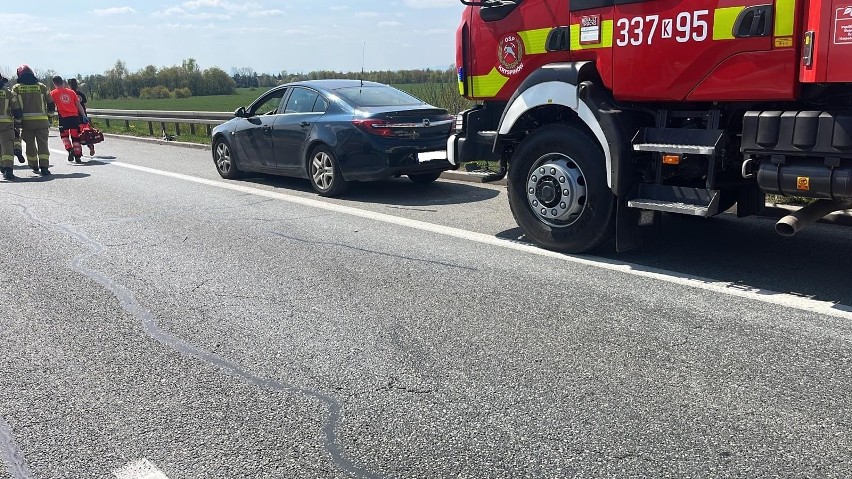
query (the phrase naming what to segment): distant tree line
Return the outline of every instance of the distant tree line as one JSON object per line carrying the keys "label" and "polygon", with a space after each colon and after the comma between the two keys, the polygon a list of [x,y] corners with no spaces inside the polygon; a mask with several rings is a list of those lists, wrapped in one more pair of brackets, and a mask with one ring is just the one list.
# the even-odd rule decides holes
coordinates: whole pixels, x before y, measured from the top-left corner
{"label": "distant tree line", "polygon": [[175,66],[159,68],[149,65],[135,72],[130,72],[123,61],[118,60],[113,67],[102,74],[77,77],[85,85],[83,90],[93,98],[121,98],[125,97],[144,98],[162,98],[234,94],[237,85],[228,73],[217,67],[201,70],[195,60],[190,58]]}
{"label": "distant tree line", "polygon": [[[422,100],[459,111],[467,104],[457,93],[455,69],[451,66],[445,69],[421,69],[390,71],[343,72],[323,70],[306,73],[292,73],[284,71],[277,74],[259,73],[248,67],[232,69],[230,74],[219,68],[200,69],[195,59],[188,58],[179,65],[160,68],[150,65],[131,73],[123,61],[118,60],[113,67],[101,74],[76,76],[84,91],[92,99],[143,98],[184,98],[194,96],[227,95],[236,93],[236,88],[264,88],[295,81],[336,78],[355,79],[398,85],[424,85],[427,89],[417,88]],[[56,71],[35,69],[36,76],[49,86]]]}
{"label": "distant tree line", "polygon": [[451,66],[446,69],[428,69],[401,70],[393,71],[389,70],[357,72],[344,72],[323,70],[306,73],[291,73],[283,71],[276,75],[272,75],[264,73],[259,74],[250,68],[232,69],[232,77],[238,87],[248,88],[270,87],[287,82],[322,79],[362,79],[366,81],[372,81],[389,84],[414,84],[455,82],[456,77],[455,68]]}

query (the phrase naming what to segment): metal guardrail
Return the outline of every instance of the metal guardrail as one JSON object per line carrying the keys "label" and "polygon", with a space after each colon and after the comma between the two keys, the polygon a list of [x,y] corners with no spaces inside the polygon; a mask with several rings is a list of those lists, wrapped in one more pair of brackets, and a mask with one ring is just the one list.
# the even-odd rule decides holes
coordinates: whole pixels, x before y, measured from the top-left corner
{"label": "metal guardrail", "polygon": [[130,122],[147,122],[150,135],[154,136],[154,125],[159,124],[160,129],[165,136],[166,124],[175,124],[175,134],[180,136],[180,125],[189,125],[190,133],[196,134],[196,125],[203,125],[206,129],[207,134],[210,135],[213,127],[233,118],[233,114],[229,112],[179,111],[134,110],[88,109],[87,113],[90,118],[103,119],[108,128],[111,121],[124,121],[125,127],[130,128]]}

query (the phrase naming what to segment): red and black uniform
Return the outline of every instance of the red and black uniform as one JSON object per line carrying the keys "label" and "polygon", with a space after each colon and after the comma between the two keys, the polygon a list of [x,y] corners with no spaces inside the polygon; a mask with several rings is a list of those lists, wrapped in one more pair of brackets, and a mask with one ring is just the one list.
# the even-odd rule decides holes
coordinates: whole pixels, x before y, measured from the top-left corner
{"label": "red and black uniform", "polygon": [[66,149],[69,153],[69,162],[73,159],[79,162],[79,159],[82,155],[82,149],[79,134],[79,128],[82,123],[81,108],[78,107],[79,101],[77,94],[65,85],[61,85],[52,90],[50,94],[56,106],[59,119],[59,126],[60,136]]}

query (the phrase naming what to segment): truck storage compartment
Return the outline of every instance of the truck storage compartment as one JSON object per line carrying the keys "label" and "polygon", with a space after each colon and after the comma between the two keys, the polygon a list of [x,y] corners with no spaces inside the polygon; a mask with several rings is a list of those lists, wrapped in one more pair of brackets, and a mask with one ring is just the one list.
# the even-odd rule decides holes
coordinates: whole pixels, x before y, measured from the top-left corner
{"label": "truck storage compartment", "polygon": [[743,121],[742,153],[746,155],[767,156],[771,155],[821,157],[852,158],[852,112],[798,111],[750,111],[745,114]]}
{"label": "truck storage compartment", "polygon": [[839,83],[852,82],[852,32],[852,0],[833,0],[829,1],[809,0],[806,7],[806,20],[803,37],[801,81],[807,83]]}

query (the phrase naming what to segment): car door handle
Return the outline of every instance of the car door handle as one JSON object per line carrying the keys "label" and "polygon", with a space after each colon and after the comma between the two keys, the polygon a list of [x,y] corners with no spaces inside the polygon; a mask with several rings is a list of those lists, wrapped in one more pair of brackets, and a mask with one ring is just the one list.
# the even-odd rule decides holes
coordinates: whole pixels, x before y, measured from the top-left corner
{"label": "car door handle", "polygon": [[268,125],[264,125],[262,128],[263,131],[271,131],[272,129],[272,127]]}
{"label": "car door handle", "polygon": [[310,125],[310,122],[305,121],[301,121],[299,125],[303,127],[306,127]]}

